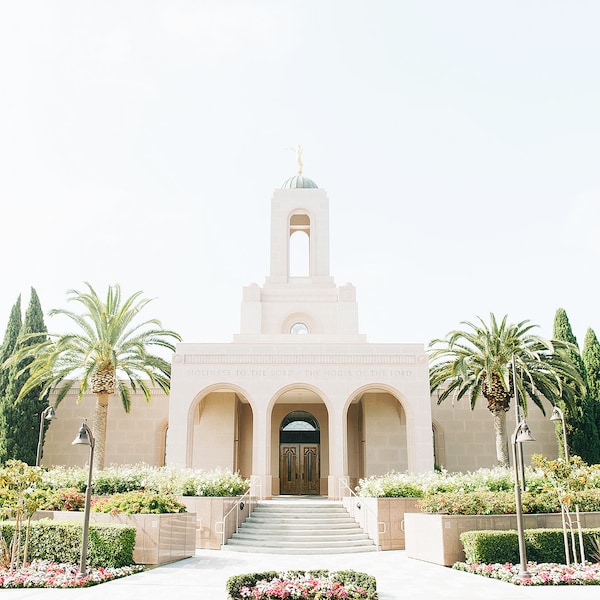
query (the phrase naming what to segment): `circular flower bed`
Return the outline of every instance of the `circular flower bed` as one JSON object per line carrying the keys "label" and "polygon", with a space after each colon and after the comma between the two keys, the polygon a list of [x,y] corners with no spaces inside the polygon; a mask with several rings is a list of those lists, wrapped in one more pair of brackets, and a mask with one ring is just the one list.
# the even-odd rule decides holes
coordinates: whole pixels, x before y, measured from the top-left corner
{"label": "circular flower bed", "polygon": [[374,577],[366,574],[353,571],[330,572],[325,569],[315,571],[290,571],[278,573],[274,571],[233,576],[227,582],[228,597],[234,600],[276,600],[287,599],[312,600],[335,599],[358,600],[377,600],[376,582]]}

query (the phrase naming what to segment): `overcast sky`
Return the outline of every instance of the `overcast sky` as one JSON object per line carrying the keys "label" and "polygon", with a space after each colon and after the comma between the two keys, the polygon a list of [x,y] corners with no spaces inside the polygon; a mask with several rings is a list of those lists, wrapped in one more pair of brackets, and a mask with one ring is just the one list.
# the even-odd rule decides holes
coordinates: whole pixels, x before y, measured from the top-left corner
{"label": "overcast sky", "polygon": [[540,326],[538,333],[550,337],[556,308],[564,307],[581,345],[588,326],[600,334],[600,56],[599,1],[323,0],[166,0],[160,1],[0,0],[0,336],[19,293],[26,309],[31,285],[37,289],[44,311],[66,306],[66,291],[89,281],[103,296],[109,283],[120,283],[126,295],[139,290],[156,301],[145,312],[181,334],[186,342],[229,341],[238,330],[242,286],[263,282],[269,270],[270,196],[297,168],[290,146],[303,145],[304,173],[327,191],[330,201],[332,274],[339,285],[350,280],[357,288],[361,331],[371,342],[427,343],[477,316],[508,314],[513,322],[528,319]]}

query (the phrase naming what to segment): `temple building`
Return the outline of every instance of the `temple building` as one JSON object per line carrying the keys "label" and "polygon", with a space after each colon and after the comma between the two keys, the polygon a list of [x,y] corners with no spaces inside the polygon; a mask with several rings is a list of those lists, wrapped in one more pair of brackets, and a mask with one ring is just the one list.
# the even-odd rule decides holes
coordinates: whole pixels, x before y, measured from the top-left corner
{"label": "temple building", "polygon": [[[107,429],[106,464],[146,462],[204,469],[229,468],[248,478],[260,496],[317,494],[334,498],[342,496],[341,485],[355,486],[359,479],[392,471],[426,472],[438,465],[458,472],[493,466],[496,461],[492,417],[483,402],[472,412],[467,401],[437,405],[437,398],[429,396],[428,359],[423,343],[370,343],[360,331],[356,290],[351,284],[336,285],[330,272],[329,203],[327,193],[303,174],[300,159],[298,173],[273,192],[271,203],[270,269],[263,286],[253,283],[243,288],[239,331],[230,343],[180,343],[173,357],[170,398],[155,389],[153,403],[147,404],[142,397],[132,396],[132,414],[125,414],[117,397],[111,401]],[[83,417],[92,417],[94,398],[90,395],[78,406],[72,393],[60,405],[46,436],[43,464],[82,464],[86,458],[69,446]],[[553,424],[535,407],[527,419],[539,443],[529,444],[526,451],[556,457],[557,448]]]}
{"label": "temple building", "polygon": [[[225,465],[260,483],[263,495],[282,494],[316,494],[336,496],[341,478],[356,482],[359,478],[395,470],[417,472],[433,470],[434,464],[427,358],[422,344],[370,344],[359,331],[356,291],[352,284],[336,285],[329,271],[329,202],[326,192],[301,173],[287,180],[273,195],[271,206],[270,271],[263,286],[252,284],[243,289],[240,332],[231,343],[209,344],[179,343],[173,362],[169,422],[166,451],[167,462],[203,468]],[[306,250],[295,238],[303,236]],[[300,259],[307,261],[304,270]],[[292,271],[293,264],[301,274]]]}

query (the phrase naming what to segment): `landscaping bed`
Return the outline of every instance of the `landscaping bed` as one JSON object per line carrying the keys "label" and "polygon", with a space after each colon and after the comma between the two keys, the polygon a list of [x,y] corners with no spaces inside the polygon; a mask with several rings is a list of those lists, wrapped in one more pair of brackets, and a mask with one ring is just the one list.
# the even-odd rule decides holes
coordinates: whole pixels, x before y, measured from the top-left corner
{"label": "landscaping bed", "polygon": [[88,568],[86,577],[79,577],[79,566],[71,563],[58,563],[47,561],[35,560],[16,570],[0,567],[0,589],[31,588],[79,588],[88,587],[130,575],[142,571],[144,567],[137,565],[114,568]]}
{"label": "landscaping bed", "polygon": [[529,586],[552,585],[600,585],[600,563],[568,566],[564,564],[548,563],[537,564],[532,562],[528,563],[528,570],[531,576],[528,580],[520,577],[520,566],[508,563],[502,564],[468,564],[463,562],[454,564],[455,569],[503,581],[517,585]]}
{"label": "landscaping bed", "polygon": [[374,600],[378,599],[375,578],[367,574],[349,570],[333,572],[326,570],[314,570],[310,571],[297,571],[252,573],[230,577],[227,582],[226,587],[230,600],[244,600],[249,598],[257,600],[276,600],[285,599],[320,600],[324,598],[356,600]]}

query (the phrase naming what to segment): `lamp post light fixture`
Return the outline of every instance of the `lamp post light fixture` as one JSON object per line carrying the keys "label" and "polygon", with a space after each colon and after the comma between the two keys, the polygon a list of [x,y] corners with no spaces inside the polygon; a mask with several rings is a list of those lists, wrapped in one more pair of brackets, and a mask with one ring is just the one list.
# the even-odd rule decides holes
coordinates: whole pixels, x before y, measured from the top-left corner
{"label": "lamp post light fixture", "polygon": [[51,421],[57,419],[55,410],[53,406],[50,405],[41,412],[40,419],[39,436],[37,448],[36,462],[36,466],[40,466],[42,455],[43,440],[44,428],[44,419]]}
{"label": "lamp post light fixture", "polygon": [[560,420],[562,423],[563,436],[564,450],[564,457],[566,462],[570,461],[569,460],[569,454],[567,440],[566,427],[564,414],[562,410],[558,406],[554,406],[551,416],[549,420],[552,421],[556,421]]}
{"label": "lamp post light fixture", "polygon": [[90,447],[89,456],[89,462],[88,477],[86,493],[83,532],[82,546],[80,564],[78,577],[85,577],[87,574],[87,552],[89,532],[90,511],[91,503],[92,477],[94,452],[95,444],[95,439],[85,420],[84,420],[77,436],[71,445],[87,445]]}
{"label": "lamp post light fixture", "polygon": [[526,549],[524,537],[523,516],[521,493],[521,485],[519,481],[519,471],[518,458],[521,454],[518,451],[518,447],[524,442],[536,441],[526,423],[523,419],[517,426],[512,436],[514,471],[515,482],[514,486],[516,506],[517,529],[518,537],[520,561],[520,570],[517,576],[520,579],[529,580],[532,576],[527,569],[527,562]]}

